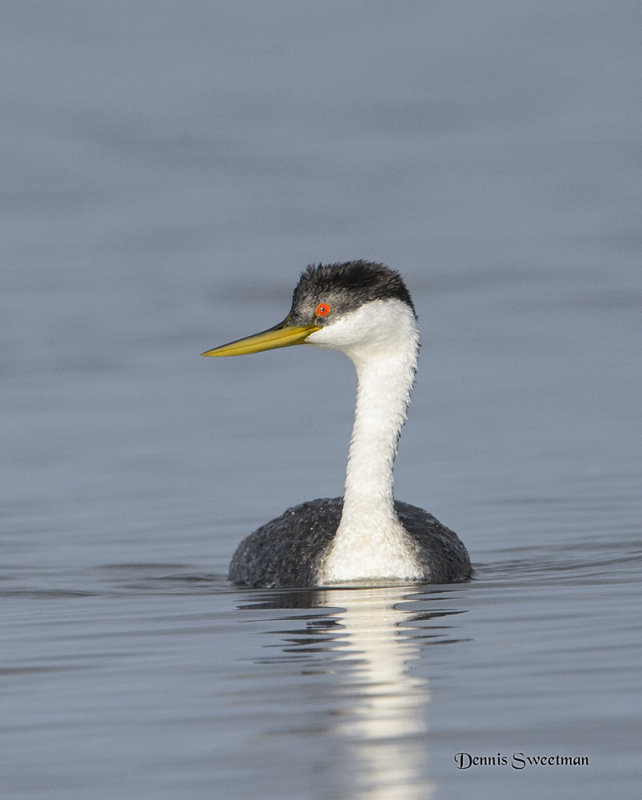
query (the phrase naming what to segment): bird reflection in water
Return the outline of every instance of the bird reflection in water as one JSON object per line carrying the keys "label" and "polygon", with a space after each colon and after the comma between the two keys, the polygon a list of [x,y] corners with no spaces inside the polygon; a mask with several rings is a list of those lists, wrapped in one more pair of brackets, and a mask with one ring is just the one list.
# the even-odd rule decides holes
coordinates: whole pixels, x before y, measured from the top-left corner
{"label": "bird reflection in water", "polygon": [[330,780],[337,782],[337,795],[363,800],[427,800],[434,794],[434,781],[430,778],[429,709],[431,694],[429,680],[418,664],[427,641],[436,644],[456,641],[446,626],[432,627],[429,620],[460,613],[461,610],[428,609],[427,601],[444,597],[440,589],[429,596],[411,587],[396,586],[351,587],[261,594],[257,601],[243,608],[299,608],[317,611],[301,619],[290,615],[287,619],[300,621],[304,625],[284,636],[283,629],[278,632],[282,640],[280,657],[261,658],[261,663],[273,665],[286,659],[300,664],[305,656],[306,672],[312,681],[321,674],[332,677],[327,700],[327,683],[323,683],[323,700],[328,702],[327,713],[318,712],[319,735],[336,738]]}

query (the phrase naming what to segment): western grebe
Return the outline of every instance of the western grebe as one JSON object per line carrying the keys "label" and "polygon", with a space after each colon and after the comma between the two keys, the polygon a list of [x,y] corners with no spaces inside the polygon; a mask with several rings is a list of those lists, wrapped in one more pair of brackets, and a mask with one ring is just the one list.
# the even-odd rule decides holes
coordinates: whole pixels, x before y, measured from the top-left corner
{"label": "western grebe", "polygon": [[393,465],[414,382],[419,346],[419,334],[413,302],[400,274],[378,263],[355,261],[343,264],[307,266],[295,288],[289,314],[279,325],[262,332],[204,352],[204,356],[235,356],[298,344],[308,344],[342,351],[354,362],[358,380],[357,400],[343,498],[317,499],[289,509],[242,540],[231,561],[228,578],[236,583],[256,587],[298,587],[360,581],[413,581],[435,583],[463,581],[472,576],[469,556],[458,536],[421,508],[393,500]]}

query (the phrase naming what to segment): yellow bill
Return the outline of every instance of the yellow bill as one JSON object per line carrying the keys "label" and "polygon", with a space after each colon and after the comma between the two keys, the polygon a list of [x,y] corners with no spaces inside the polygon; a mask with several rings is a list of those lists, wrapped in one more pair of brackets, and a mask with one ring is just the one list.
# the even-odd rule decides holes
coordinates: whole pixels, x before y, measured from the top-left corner
{"label": "yellow bill", "polygon": [[259,352],[304,343],[308,336],[321,328],[313,324],[299,326],[295,325],[289,325],[287,319],[273,328],[223,345],[204,352],[201,356],[235,356]]}

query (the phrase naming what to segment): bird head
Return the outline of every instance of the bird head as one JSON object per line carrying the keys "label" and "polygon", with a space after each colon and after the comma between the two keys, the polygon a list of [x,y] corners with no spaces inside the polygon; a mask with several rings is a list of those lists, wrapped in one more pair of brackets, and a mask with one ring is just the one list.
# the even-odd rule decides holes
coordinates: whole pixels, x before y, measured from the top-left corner
{"label": "bird head", "polygon": [[401,314],[407,319],[411,317],[414,324],[415,312],[410,295],[399,273],[380,264],[363,261],[353,261],[341,264],[310,266],[303,272],[294,291],[291,308],[286,318],[275,326],[264,331],[206,351],[203,356],[225,356],[240,355],[299,344],[312,344],[317,346],[342,350],[347,353],[364,342],[372,344],[389,340],[390,328],[395,316]]}

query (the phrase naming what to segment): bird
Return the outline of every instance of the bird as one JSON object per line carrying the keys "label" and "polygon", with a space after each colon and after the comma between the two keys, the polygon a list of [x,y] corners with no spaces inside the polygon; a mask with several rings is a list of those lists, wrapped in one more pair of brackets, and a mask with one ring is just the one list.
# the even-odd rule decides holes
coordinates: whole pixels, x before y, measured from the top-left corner
{"label": "bird", "polygon": [[399,272],[379,263],[357,260],[344,263],[310,265],[302,272],[293,293],[290,311],[282,322],[262,332],[204,351],[203,356],[218,357],[242,355],[300,344],[341,351],[353,362],[357,375],[357,397],[343,497],[317,499],[289,508],[279,517],[260,527],[240,543],[231,560],[227,579],[240,586],[260,588],[308,587],[392,583],[447,583],[467,581],[473,573],[468,552],[458,536],[425,510],[393,499],[393,469],[401,431],[405,422],[415,377],[420,344],[417,318],[412,298]]}

